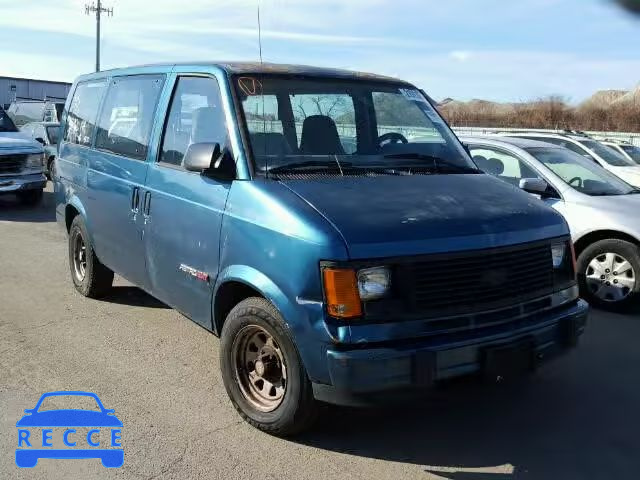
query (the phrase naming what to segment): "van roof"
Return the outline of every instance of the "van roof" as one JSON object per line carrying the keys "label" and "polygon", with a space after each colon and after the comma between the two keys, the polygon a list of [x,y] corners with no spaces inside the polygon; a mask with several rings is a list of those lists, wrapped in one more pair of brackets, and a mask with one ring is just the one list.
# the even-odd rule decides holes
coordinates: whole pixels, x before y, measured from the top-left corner
{"label": "van roof", "polygon": [[339,69],[319,67],[304,65],[252,62],[199,61],[192,62],[182,62],[147,64],[108,70],[80,76],[80,78],[99,78],[103,76],[118,74],[125,74],[132,70],[139,69],[151,70],[155,67],[165,70],[177,66],[190,66],[197,67],[210,66],[219,68],[230,74],[288,74],[317,77],[383,81],[397,83],[410,84],[397,78],[369,73]]}

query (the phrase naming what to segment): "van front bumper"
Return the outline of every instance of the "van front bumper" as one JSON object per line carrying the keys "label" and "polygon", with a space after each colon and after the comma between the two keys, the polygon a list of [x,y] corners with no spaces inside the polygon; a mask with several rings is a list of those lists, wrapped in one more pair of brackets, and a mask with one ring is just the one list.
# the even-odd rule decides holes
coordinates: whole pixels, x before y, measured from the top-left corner
{"label": "van front bumper", "polygon": [[384,344],[376,348],[328,349],[326,356],[332,385],[313,383],[314,396],[319,400],[330,403],[348,405],[366,405],[377,402],[377,394],[398,392],[424,390],[438,381],[468,375],[487,373],[487,352],[513,346],[516,351],[519,345],[525,345],[531,358],[530,368],[535,369],[538,365],[576,345],[579,337],[584,331],[588,315],[588,305],[581,299],[571,305],[549,313],[547,318],[533,326],[515,332],[511,331],[495,335],[440,345],[400,342]]}
{"label": "van front bumper", "polygon": [[38,189],[43,189],[46,185],[46,176],[42,173],[36,173],[38,174],[33,174],[9,176],[0,176],[0,194],[7,193],[15,193],[19,191]]}

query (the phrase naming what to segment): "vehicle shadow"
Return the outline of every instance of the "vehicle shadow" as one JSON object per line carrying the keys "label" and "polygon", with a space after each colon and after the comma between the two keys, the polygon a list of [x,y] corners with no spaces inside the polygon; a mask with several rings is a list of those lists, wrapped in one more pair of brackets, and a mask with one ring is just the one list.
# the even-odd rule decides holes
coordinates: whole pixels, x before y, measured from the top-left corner
{"label": "vehicle shadow", "polygon": [[43,194],[43,198],[41,203],[35,206],[29,206],[21,204],[15,195],[0,195],[0,221],[22,222],[29,223],[36,223],[55,222],[56,218],[55,213],[55,202],[53,192],[45,190]]}
{"label": "vehicle shadow", "polygon": [[165,309],[170,309],[170,307],[141,289],[133,286],[113,286],[110,293],[99,300],[106,302],[131,306],[152,308]]}
{"label": "vehicle shadow", "polygon": [[[350,455],[418,465],[436,478],[464,480],[531,479],[575,479],[634,478],[640,463],[637,454],[640,443],[631,425],[640,425],[640,415],[633,406],[640,396],[638,387],[628,385],[634,374],[611,370],[616,366],[597,352],[575,352],[525,380],[509,385],[480,385],[474,381],[464,381],[436,390],[435,394],[419,401],[371,410],[330,407],[324,411],[315,429],[294,440],[303,444]],[[617,392],[616,405],[611,405],[613,392]]]}

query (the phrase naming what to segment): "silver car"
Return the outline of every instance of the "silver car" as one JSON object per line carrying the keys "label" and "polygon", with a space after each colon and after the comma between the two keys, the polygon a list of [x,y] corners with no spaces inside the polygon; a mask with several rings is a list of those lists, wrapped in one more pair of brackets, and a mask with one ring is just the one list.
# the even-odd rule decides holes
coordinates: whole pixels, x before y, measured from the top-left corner
{"label": "silver car", "polygon": [[560,146],[522,138],[493,136],[489,137],[464,137],[460,139],[465,143],[479,168],[517,187],[539,196],[547,204],[563,214],[570,228],[577,257],[577,268],[582,296],[591,303],[614,310],[622,309],[635,302],[640,295],[640,191],[584,157]]}

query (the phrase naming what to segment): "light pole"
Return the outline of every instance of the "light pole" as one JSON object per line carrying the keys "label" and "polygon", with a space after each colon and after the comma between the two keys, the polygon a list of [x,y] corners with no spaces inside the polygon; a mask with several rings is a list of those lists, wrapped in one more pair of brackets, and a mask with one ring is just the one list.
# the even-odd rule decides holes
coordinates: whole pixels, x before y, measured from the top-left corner
{"label": "light pole", "polygon": [[97,0],[97,6],[94,4],[89,5],[85,5],[85,12],[88,16],[95,12],[96,20],[96,72],[100,70],[100,30],[101,14],[104,13],[110,16],[113,16],[113,8],[106,8],[102,7],[101,0]]}

